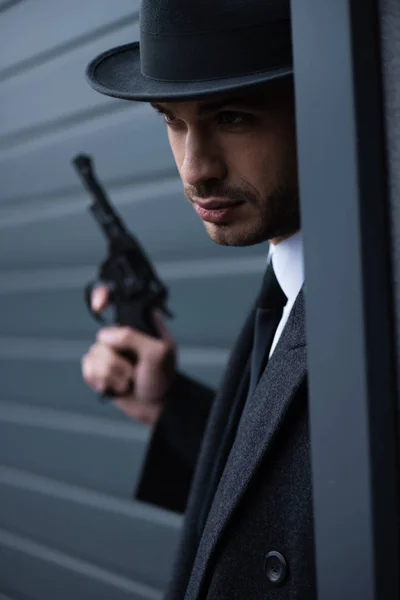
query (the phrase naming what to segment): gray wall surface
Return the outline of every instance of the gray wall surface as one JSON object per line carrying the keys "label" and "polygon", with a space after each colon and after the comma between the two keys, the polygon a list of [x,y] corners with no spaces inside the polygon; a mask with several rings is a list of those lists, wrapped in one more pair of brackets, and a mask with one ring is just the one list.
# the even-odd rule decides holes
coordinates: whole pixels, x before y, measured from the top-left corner
{"label": "gray wall surface", "polygon": [[103,407],[81,379],[80,358],[93,341],[97,326],[84,307],[83,288],[105,256],[105,243],[87,210],[89,200],[69,161],[80,150],[93,155],[97,171],[119,211],[144,246],[171,290],[171,307],[177,318],[169,323],[179,346],[180,368],[203,381],[217,385],[231,345],[260,282],[267,251],[266,245],[242,249],[219,248],[209,241],[199,220],[183,197],[162,122],[149,106],[115,100],[95,93],[84,80],[85,64],[100,51],[138,38],[138,2],[131,0],[42,0],[0,1],[0,378],[2,389],[0,400],[0,598],[32,600],[149,599],[160,598],[168,580],[181,527],[181,517],[132,500],[132,492],[150,435],[148,430],[126,419],[112,406]]}

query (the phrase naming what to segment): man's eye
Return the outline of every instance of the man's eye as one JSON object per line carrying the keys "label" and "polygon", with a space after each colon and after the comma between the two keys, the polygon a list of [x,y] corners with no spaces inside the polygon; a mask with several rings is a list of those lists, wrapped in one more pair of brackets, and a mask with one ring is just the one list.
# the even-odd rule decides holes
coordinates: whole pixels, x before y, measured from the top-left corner
{"label": "man's eye", "polygon": [[177,125],[182,122],[174,116],[173,115],[164,113],[163,116],[165,122],[169,125]]}
{"label": "man's eye", "polygon": [[163,115],[165,123],[168,127],[169,128],[175,130],[182,130],[184,126],[184,122],[182,120],[178,119],[171,115],[167,115],[165,114]]}
{"label": "man's eye", "polygon": [[228,125],[236,127],[241,126],[247,124],[250,120],[250,115],[243,113],[236,112],[232,111],[225,111],[218,114],[218,118],[219,122],[225,125]]}
{"label": "man's eye", "polygon": [[168,114],[163,111],[159,109],[156,109],[155,111],[157,115],[158,115],[168,124],[172,123],[176,120],[175,119],[172,115]]}

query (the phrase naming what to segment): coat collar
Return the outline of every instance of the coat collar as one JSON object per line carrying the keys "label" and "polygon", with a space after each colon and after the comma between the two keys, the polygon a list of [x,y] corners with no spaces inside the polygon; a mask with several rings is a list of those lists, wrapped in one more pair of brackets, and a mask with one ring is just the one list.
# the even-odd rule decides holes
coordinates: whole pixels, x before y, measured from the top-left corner
{"label": "coat collar", "polygon": [[185,600],[193,600],[197,598],[206,570],[208,562],[222,533],[243,496],[250,482],[281,426],[292,400],[306,376],[306,346],[304,316],[304,301],[303,292],[300,292],[275,351],[270,360],[253,395],[248,401],[246,408],[246,418],[242,420],[238,433],[223,474],[203,533]]}

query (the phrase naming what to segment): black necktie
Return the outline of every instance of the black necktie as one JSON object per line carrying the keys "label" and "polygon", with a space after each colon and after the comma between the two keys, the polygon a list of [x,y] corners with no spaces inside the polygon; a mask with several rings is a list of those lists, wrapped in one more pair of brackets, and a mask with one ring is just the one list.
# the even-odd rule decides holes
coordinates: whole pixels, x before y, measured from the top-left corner
{"label": "black necktie", "polygon": [[268,267],[265,274],[260,294],[258,299],[255,317],[253,344],[251,360],[250,382],[249,387],[248,398],[253,393],[265,368],[276,331],[283,314],[283,310],[287,302],[287,298],[279,284],[276,278],[273,267],[271,262]]}

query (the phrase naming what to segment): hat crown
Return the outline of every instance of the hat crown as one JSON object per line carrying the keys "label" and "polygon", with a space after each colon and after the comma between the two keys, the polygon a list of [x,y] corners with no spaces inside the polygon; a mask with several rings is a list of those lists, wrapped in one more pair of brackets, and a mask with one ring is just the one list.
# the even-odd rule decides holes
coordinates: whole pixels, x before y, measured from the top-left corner
{"label": "hat crown", "polygon": [[290,7],[289,0],[143,0],[140,11],[140,25],[142,30],[155,35],[167,35],[183,33],[193,33],[207,31],[224,31],[235,28],[252,26],[258,24],[290,19]]}
{"label": "hat crown", "polygon": [[87,70],[87,77],[95,89],[112,96],[140,101],[194,99],[251,87],[289,76],[293,73],[291,39],[290,0],[141,0],[140,16],[140,41],[113,48],[103,53],[90,63]]}

